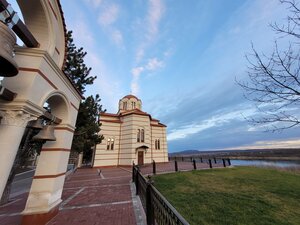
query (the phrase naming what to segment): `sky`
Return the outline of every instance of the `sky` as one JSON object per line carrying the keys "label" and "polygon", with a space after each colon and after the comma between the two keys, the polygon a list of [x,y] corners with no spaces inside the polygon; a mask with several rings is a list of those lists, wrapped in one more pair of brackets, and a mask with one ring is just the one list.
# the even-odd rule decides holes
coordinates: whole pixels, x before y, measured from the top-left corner
{"label": "sky", "polygon": [[134,94],[143,101],[143,110],[167,125],[167,135],[169,152],[194,149],[201,150],[235,149],[285,147],[299,147],[299,133],[296,128],[279,133],[265,132],[265,126],[254,127],[246,121],[245,117],[256,116],[258,112],[254,105],[243,97],[243,92],[236,83],[235,79],[242,80],[246,79],[247,66],[245,55],[251,52],[251,42],[260,53],[269,53],[273,50],[275,35],[269,25],[273,22],[283,23],[288,10],[276,0],[114,0],[61,0],[68,31],[72,29],[75,43],[79,47],[83,47],[87,54],[85,61],[88,67],[92,67],[91,75],[97,75],[97,79],[93,86],[87,87],[86,96],[99,93],[101,97],[103,106],[109,113],[117,113],[119,99],[128,94]]}

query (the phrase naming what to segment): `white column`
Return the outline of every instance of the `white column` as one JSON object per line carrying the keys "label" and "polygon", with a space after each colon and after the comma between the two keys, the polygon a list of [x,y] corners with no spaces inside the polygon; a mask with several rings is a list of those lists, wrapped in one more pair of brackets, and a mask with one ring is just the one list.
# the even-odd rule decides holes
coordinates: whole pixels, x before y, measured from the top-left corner
{"label": "white column", "polygon": [[0,156],[1,154],[0,161],[0,198],[1,198],[8,178],[16,156],[26,126],[29,120],[35,119],[31,115],[22,111],[6,111],[0,110],[0,117],[2,117],[0,127]]}
{"label": "white column", "polygon": [[61,202],[61,197],[70,151],[73,135],[73,130],[71,130],[66,126],[55,127],[56,141],[48,141],[43,145],[31,187],[25,208],[23,212],[22,224],[46,224],[49,219],[58,212],[58,207]]}
{"label": "white column", "polygon": [[83,153],[79,153],[81,154],[78,154],[78,159],[77,166],[79,169],[82,165],[83,157]]}

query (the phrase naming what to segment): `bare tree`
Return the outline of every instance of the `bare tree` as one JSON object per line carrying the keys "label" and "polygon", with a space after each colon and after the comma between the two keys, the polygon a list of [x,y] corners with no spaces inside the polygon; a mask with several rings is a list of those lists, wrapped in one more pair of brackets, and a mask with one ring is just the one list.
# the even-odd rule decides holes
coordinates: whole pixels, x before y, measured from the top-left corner
{"label": "bare tree", "polygon": [[[299,107],[300,101],[300,42],[300,10],[298,7],[299,3],[294,0],[281,0],[280,2],[287,7],[289,13],[287,17],[286,24],[280,25],[277,23],[271,24],[271,27],[278,36],[274,44],[274,51],[268,56],[257,52],[252,44],[253,53],[246,56],[249,65],[247,73],[249,79],[246,81],[237,81],[238,85],[242,87],[244,91],[244,96],[249,100],[255,103],[260,113],[260,117],[247,118],[253,125],[266,125],[268,131],[279,131],[300,125],[299,109],[295,110]],[[280,43],[285,40],[288,44],[284,49],[280,49]]]}

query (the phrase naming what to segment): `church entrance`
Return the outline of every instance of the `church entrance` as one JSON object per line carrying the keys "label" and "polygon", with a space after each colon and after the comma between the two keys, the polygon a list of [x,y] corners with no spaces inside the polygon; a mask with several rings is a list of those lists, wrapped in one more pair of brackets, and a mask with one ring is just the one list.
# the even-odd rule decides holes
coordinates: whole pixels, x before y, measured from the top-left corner
{"label": "church entrance", "polygon": [[143,151],[139,151],[138,154],[138,165],[143,165],[144,163],[144,152]]}

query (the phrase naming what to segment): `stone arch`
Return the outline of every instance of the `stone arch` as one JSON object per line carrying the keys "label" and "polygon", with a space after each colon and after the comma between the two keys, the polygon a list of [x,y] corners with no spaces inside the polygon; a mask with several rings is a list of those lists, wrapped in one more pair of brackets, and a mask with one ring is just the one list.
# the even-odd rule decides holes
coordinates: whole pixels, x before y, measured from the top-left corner
{"label": "stone arch", "polygon": [[61,119],[63,124],[67,124],[70,123],[70,112],[69,101],[65,94],[61,92],[57,91],[53,91],[53,92],[44,97],[42,102],[41,105],[42,106],[47,102],[50,106],[51,110],[51,114]]}
{"label": "stone arch", "polygon": [[55,0],[50,1],[38,0],[22,1],[24,0],[16,0],[19,6],[23,16],[26,25],[39,43],[39,49],[47,51],[59,67],[62,68],[64,62],[65,56],[65,25],[64,20],[61,15],[61,7],[59,1]]}
{"label": "stone arch", "polygon": [[28,121],[32,120],[43,114],[43,106],[46,101],[50,104],[52,114],[63,121],[54,127],[54,133],[56,137],[56,141],[48,141],[43,144],[28,198],[23,214],[22,221],[23,224],[46,224],[48,220],[57,213],[61,199],[62,191],[75,128],[76,120],[82,95],[62,70],[65,58],[66,31],[61,6],[59,0],[17,0],[20,9],[26,26],[33,35],[40,45],[36,48],[20,47],[15,47],[15,60],[19,67],[19,73],[17,76],[4,78],[1,85],[12,92],[16,93],[15,98],[9,102],[0,102],[0,117],[3,117],[0,124],[0,152],[3,157],[0,157],[0,196],[2,194],[25,130]]}

